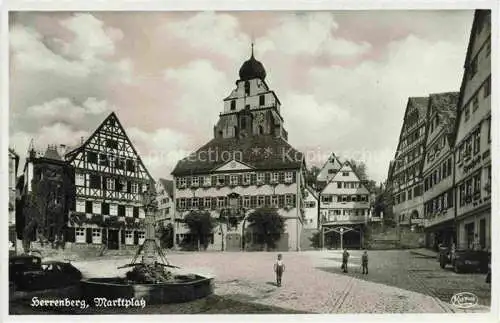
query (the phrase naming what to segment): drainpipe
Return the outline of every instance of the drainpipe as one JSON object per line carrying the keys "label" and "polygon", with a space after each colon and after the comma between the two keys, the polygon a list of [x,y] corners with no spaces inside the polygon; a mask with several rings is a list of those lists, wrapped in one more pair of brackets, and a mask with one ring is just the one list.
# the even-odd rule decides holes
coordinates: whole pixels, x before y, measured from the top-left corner
{"label": "drainpipe", "polygon": [[452,172],[452,189],[454,205],[454,219],[455,235],[454,240],[455,238],[455,247],[459,246],[458,245],[459,239],[459,232],[457,216],[458,209],[457,202],[456,178],[456,174],[455,167],[456,167],[455,160],[455,150],[453,150],[452,153],[452,163],[453,167]]}

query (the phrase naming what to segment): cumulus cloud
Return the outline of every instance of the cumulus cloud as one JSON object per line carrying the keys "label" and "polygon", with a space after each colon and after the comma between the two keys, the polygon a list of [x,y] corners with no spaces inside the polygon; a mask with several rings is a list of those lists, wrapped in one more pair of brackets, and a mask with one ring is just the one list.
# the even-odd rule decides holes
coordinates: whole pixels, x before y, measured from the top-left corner
{"label": "cumulus cloud", "polygon": [[177,161],[187,156],[190,152],[185,147],[190,146],[189,138],[185,135],[177,131],[174,131],[168,128],[163,128],[148,132],[138,128],[133,127],[126,130],[129,137],[133,143],[141,157],[145,165],[153,176],[158,177],[169,177],[170,173],[176,165]]}
{"label": "cumulus cloud", "polygon": [[82,101],[89,97],[99,97],[111,86],[121,83],[130,82],[132,78],[133,66],[130,59],[122,55],[116,56],[116,45],[124,36],[119,29],[106,27],[102,22],[90,14],[77,14],[60,21],[55,17],[49,17],[49,21],[56,23],[62,31],[58,35],[43,33],[37,29],[35,25],[27,25],[15,23],[10,26],[10,78],[11,108],[21,111],[32,105],[36,105],[60,97],[79,97]]}
{"label": "cumulus cloud", "polygon": [[60,123],[56,123],[49,126],[43,126],[39,129],[33,132],[18,131],[10,136],[10,144],[23,158],[28,150],[29,145],[32,139],[37,151],[44,152],[48,145],[65,145],[69,147],[72,147],[80,143],[82,137],[84,138],[88,137],[89,133],[88,131],[80,130],[76,130],[66,124]]}
{"label": "cumulus cloud", "polygon": [[[329,136],[319,136],[313,141],[324,147],[334,147],[348,155],[365,155],[364,160],[369,159],[368,170],[372,177],[381,180],[387,175],[388,162],[394,154],[408,97],[415,96],[426,96],[432,93],[458,91],[462,74],[462,65],[464,57],[464,48],[458,44],[446,42],[432,42],[410,35],[404,39],[390,43],[385,58],[378,61],[365,61],[355,67],[330,66],[329,68],[311,68],[308,78],[308,83],[314,97],[328,104],[341,107],[346,110],[359,127],[351,122],[331,122],[332,126],[328,128],[320,123],[318,131]],[[318,119],[329,118],[331,113],[326,109],[317,109]],[[338,133],[346,135],[337,138]]]}
{"label": "cumulus cloud", "polygon": [[354,56],[362,54],[369,50],[371,46],[366,42],[354,42],[341,38],[335,36],[335,31],[339,28],[332,13],[326,12],[313,12],[315,13],[288,15],[283,15],[278,27],[269,31],[267,35],[257,41],[262,52],[273,51],[277,51],[289,55],[313,55],[318,56],[324,54],[338,56]]}
{"label": "cumulus cloud", "polygon": [[72,18],[61,20],[60,24],[75,35],[71,41],[62,43],[63,53],[67,56],[85,61],[93,60],[99,57],[107,57],[115,54],[115,42],[122,40],[123,36],[123,32],[118,29],[104,26],[103,22],[97,19],[93,15],[87,14],[75,14]]}
{"label": "cumulus cloud", "polygon": [[10,46],[12,54],[11,57],[16,69],[37,72],[48,72],[56,74],[63,74],[64,76],[81,77],[85,77],[90,74],[90,70],[88,66],[79,62],[73,62],[51,51],[43,42],[43,37],[36,30],[22,26],[13,26],[10,31]]}
{"label": "cumulus cloud", "polygon": [[174,36],[187,42],[191,47],[202,50],[224,55],[233,59],[238,59],[244,55],[248,50],[248,46],[250,42],[250,38],[241,31],[238,19],[232,15],[223,13],[207,12],[201,12],[185,20],[168,23],[165,28],[170,33]]}
{"label": "cumulus cloud", "polygon": [[212,128],[217,119],[217,112],[223,112],[223,98],[230,94],[232,86],[225,73],[215,68],[211,62],[207,60],[196,60],[176,69],[167,69],[164,73],[164,79],[167,84],[173,84],[176,88],[177,97],[168,104],[173,105],[172,109],[176,119],[176,123],[183,124],[193,131],[193,135],[197,134],[202,138],[206,138],[212,134]]}
{"label": "cumulus cloud", "polygon": [[[10,64],[11,140],[25,149],[31,137],[51,144],[76,140],[91,133],[110,110],[118,110],[121,118],[134,123],[126,129],[154,176],[167,176],[184,153],[211,139],[213,128],[223,107],[223,100],[233,89],[239,66],[247,59],[252,33],[256,36],[256,56],[267,69],[267,83],[282,101],[282,112],[292,145],[301,150],[318,149],[325,158],[333,151],[346,157],[366,161],[370,177],[376,180],[384,180],[388,165],[395,149],[408,96],[423,96],[436,92],[458,90],[472,14],[448,12],[441,13],[399,11],[388,13],[372,12],[368,14],[344,12],[340,15],[324,12],[251,14],[202,12],[189,14],[112,13],[60,15],[49,13],[26,15],[10,24]],[[162,157],[178,153],[179,157]]]}
{"label": "cumulus cloud", "polygon": [[102,117],[105,113],[110,112],[112,109],[105,100],[98,100],[95,98],[88,98],[81,106],[76,104],[68,98],[57,98],[53,100],[39,105],[28,107],[26,111],[26,117],[32,118],[46,124],[51,124],[55,122],[64,122],[72,124],[76,124],[80,123],[88,116],[98,115]]}

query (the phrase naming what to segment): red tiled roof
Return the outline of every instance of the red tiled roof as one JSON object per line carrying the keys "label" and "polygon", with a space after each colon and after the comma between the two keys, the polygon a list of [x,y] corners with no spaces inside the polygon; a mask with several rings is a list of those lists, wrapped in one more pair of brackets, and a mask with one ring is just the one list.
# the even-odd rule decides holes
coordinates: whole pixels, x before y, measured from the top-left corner
{"label": "red tiled roof", "polygon": [[258,170],[299,169],[304,161],[304,157],[302,153],[296,150],[288,143],[284,139],[266,135],[262,135],[243,138],[216,138],[212,140],[187,157],[179,161],[171,174],[177,176],[196,174],[206,174],[232,160],[236,160],[245,164]]}

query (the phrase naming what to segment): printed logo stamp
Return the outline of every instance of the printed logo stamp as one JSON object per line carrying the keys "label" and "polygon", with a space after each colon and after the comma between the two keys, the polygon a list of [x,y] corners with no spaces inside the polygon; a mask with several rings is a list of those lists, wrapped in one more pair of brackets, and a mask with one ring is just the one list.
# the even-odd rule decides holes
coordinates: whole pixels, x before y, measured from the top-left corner
{"label": "printed logo stamp", "polygon": [[472,293],[466,292],[462,292],[456,294],[452,296],[450,303],[454,306],[458,308],[464,309],[471,308],[477,305],[478,305],[478,297]]}

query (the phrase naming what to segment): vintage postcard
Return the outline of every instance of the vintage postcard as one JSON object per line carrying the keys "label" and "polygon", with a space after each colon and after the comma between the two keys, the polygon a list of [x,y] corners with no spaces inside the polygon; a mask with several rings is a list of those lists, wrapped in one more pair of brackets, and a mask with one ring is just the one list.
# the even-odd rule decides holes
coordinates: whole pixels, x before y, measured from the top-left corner
{"label": "vintage postcard", "polygon": [[350,7],[283,7],[279,11],[246,3],[246,8],[151,8],[137,1],[132,8],[55,8],[5,8],[5,91],[4,153],[9,159],[3,182],[8,184],[8,262],[8,314],[11,321],[24,315],[125,314],[338,314],[445,314],[450,321],[462,314],[483,320],[499,317],[492,293],[492,245],[495,240],[494,214],[496,140],[493,84],[498,31],[498,2],[462,3],[420,7],[402,4],[389,8],[368,6]]}

